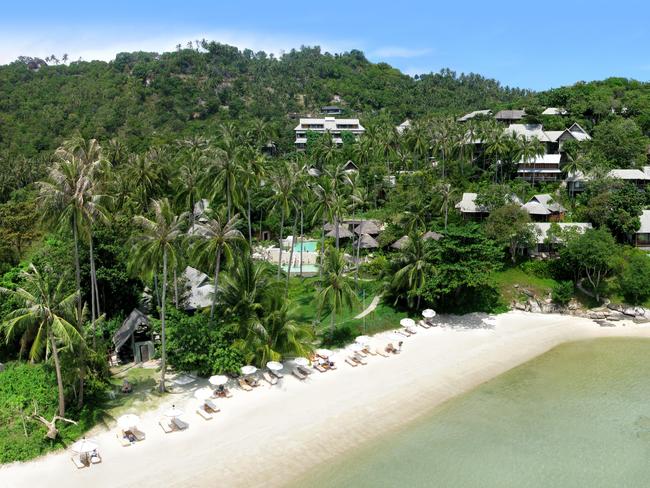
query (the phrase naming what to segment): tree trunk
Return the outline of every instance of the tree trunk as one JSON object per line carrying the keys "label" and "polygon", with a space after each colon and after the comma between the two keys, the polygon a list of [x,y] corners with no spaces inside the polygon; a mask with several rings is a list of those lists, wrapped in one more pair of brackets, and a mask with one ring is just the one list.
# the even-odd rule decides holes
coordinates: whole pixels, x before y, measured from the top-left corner
{"label": "tree trunk", "polygon": [[96,350],[96,300],[94,280],[94,252],[92,235],[91,233],[89,241],[90,268],[91,277],[91,318],[93,339],[92,341],[93,345],[93,349]]}
{"label": "tree trunk", "polygon": [[292,230],[293,235],[292,238],[290,254],[289,263],[287,273],[285,289],[285,298],[288,297],[289,281],[291,270],[294,253],[295,246],[294,244],[296,240],[295,235],[297,230],[298,220],[298,213],[296,213]]}
{"label": "tree trunk", "polygon": [[179,307],[178,283],[177,274],[177,270],[175,266],[173,273],[174,287],[174,303],[176,308],[178,309]]}
{"label": "tree trunk", "polygon": [[52,355],[54,360],[56,376],[57,380],[58,392],[58,414],[63,417],[65,414],[65,401],[63,383],[62,379],[61,368],[55,339],[53,334],[51,330],[49,330],[49,336],[52,349]]}
{"label": "tree trunk", "polygon": [[212,321],[214,317],[214,314],[216,306],[216,302],[218,290],[218,282],[220,269],[221,253],[221,246],[218,247],[217,253],[215,269],[214,280],[214,288],[212,301],[210,315],[210,320]]}
{"label": "tree trunk", "polygon": [[449,202],[448,198],[450,197],[446,197],[445,204],[445,216],[444,227],[445,231],[447,230],[448,220],[448,204]]}
{"label": "tree trunk", "polygon": [[336,249],[339,250],[339,227],[338,216],[336,213],[334,216],[334,220],[336,243]]}
{"label": "tree trunk", "polygon": [[360,263],[360,247],[362,234],[357,236],[356,260],[356,264],[355,283],[355,288],[358,292],[358,282]]}
{"label": "tree trunk", "polygon": [[333,337],[335,328],[335,307],[333,307],[330,316],[330,336]]}
{"label": "tree trunk", "polygon": [[319,273],[319,279],[323,280],[322,279],[322,270],[324,262],[324,253],[325,233],[325,229],[326,219],[323,219],[323,222],[321,238],[320,260]]}
{"label": "tree trunk", "polygon": [[302,278],[303,272],[303,257],[304,235],[304,214],[302,206],[302,202],[301,201],[300,218],[300,269],[299,273]]}
{"label": "tree trunk", "polygon": [[278,281],[280,279],[282,263],[282,253],[283,249],[282,247],[283,229],[285,216],[284,207],[281,212],[280,234],[279,235],[279,253],[278,266],[277,277]]}
{"label": "tree trunk", "polygon": [[161,378],[159,387],[159,391],[163,394],[166,390],[165,386],[166,364],[166,335],[165,312],[166,291],[167,281],[167,250],[165,249],[163,253],[163,275],[162,292],[161,315],[161,342],[162,346],[161,359]]}
{"label": "tree trunk", "polygon": [[78,296],[77,303],[77,318],[79,329],[81,331],[82,319],[82,308],[81,285],[81,278],[79,256],[79,249],[78,236],[77,221],[76,214],[73,213],[73,229],[74,249],[75,271],[75,275],[77,292]]}
{"label": "tree trunk", "polygon": [[251,255],[253,253],[252,242],[252,232],[251,209],[251,204],[250,189],[248,189],[247,192],[247,217],[248,223],[249,245]]}
{"label": "tree trunk", "polygon": [[153,277],[154,281],[154,290],[155,300],[157,307],[155,308],[159,308],[161,304],[160,302],[160,298],[158,286],[158,279],[157,272],[155,272]]}
{"label": "tree trunk", "polygon": [[227,203],[227,216],[229,222],[231,218],[231,197],[230,190],[229,179],[226,179],[226,183]]}

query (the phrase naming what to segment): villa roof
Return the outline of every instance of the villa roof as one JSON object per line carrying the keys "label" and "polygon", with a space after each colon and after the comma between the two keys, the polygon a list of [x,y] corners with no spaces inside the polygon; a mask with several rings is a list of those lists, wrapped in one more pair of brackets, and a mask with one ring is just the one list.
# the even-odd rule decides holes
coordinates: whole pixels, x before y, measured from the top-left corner
{"label": "villa roof", "polygon": [[559,154],[545,154],[536,156],[534,159],[529,159],[528,161],[524,161],[523,156],[518,162],[518,164],[544,164],[555,165],[559,167],[560,163],[561,155]]}
{"label": "villa roof", "polygon": [[472,119],[478,116],[488,116],[492,113],[491,110],[487,109],[485,110],[477,110],[466,114],[462,116],[457,119],[458,122],[464,122],[468,120]]}
{"label": "villa roof", "polygon": [[523,118],[526,114],[525,110],[501,110],[495,114],[495,120],[518,120]]}
{"label": "villa roof", "polygon": [[138,309],[133,309],[133,310],[113,336],[113,343],[115,347],[115,350],[119,350],[129,339],[131,336],[140,325],[149,325],[149,319],[145,314]]}
{"label": "villa roof", "polygon": [[626,180],[650,180],[650,176],[645,173],[645,172],[638,169],[614,169],[609,171],[607,175],[611,178]]}
{"label": "villa roof", "polygon": [[644,210],[640,218],[641,225],[637,233],[650,233],[650,210]]}
{"label": "villa roof", "polygon": [[343,165],[343,171],[358,171],[359,169],[358,167],[353,161],[349,160]]}
{"label": "villa roof", "polygon": [[553,107],[547,107],[542,113],[542,115],[565,115],[568,113],[565,109],[561,108]]}
{"label": "villa roof", "polygon": [[530,201],[525,204],[522,207],[528,214],[533,215],[549,215],[552,213],[547,206],[541,203],[534,201]]}
{"label": "villa roof", "polygon": [[[355,235],[351,232],[350,232],[346,226],[339,225],[338,228],[338,237],[341,238],[350,238],[354,236]],[[328,237],[336,238],[336,230],[334,226],[332,226],[332,229],[325,235]]]}
{"label": "villa roof", "polygon": [[196,310],[208,307],[212,302],[212,295],[214,291],[214,287],[208,275],[188,265],[183,272],[182,276],[185,281],[185,290],[183,294],[183,303],[185,310]]}
{"label": "villa roof", "polygon": [[549,194],[539,194],[534,196],[528,201],[531,202],[535,201],[543,205],[547,208],[554,213],[559,213],[567,211],[561,204],[554,201],[553,197]]}
{"label": "villa roof", "polygon": [[510,124],[504,131],[516,137],[523,137],[527,139],[537,138],[540,142],[551,142],[547,134],[544,132],[542,124]]}
{"label": "villa roof", "polygon": [[[326,117],[322,118],[300,118],[299,123],[294,130],[299,131],[313,130],[314,131],[335,131],[340,130],[365,131],[365,128],[360,124],[359,119],[349,118],[344,119],[332,117]],[[304,127],[305,125],[309,126],[314,125],[321,125],[324,127],[318,129],[310,127]],[[352,129],[338,127],[341,126],[345,126],[348,125],[353,125],[358,126]]]}
{"label": "villa roof", "polygon": [[400,134],[407,130],[411,127],[411,121],[408,119],[406,119],[406,120],[396,127],[396,131]]}
{"label": "villa roof", "polygon": [[363,234],[360,236],[360,240],[354,243],[355,248],[358,242],[359,248],[364,249],[371,249],[378,248],[379,244],[373,237],[368,234]]}
{"label": "villa roof", "polygon": [[580,233],[584,233],[588,229],[592,228],[592,223],[558,223],[542,222],[540,223],[531,223],[530,225],[534,227],[536,231],[536,240],[537,244],[544,244],[548,236],[548,232],[552,225],[557,225],[562,229],[573,228],[577,229]]}
{"label": "villa roof", "polygon": [[401,250],[407,247],[410,241],[410,240],[409,236],[405,235],[404,235],[396,241],[391,244],[390,247],[392,248]]}
{"label": "villa roof", "polygon": [[379,234],[380,230],[378,226],[375,222],[368,220],[360,222],[354,229],[355,234],[364,234],[375,235]]}
{"label": "villa roof", "polygon": [[425,240],[433,240],[437,241],[444,237],[443,235],[434,231],[427,231],[422,235],[422,239]]}
{"label": "villa roof", "polygon": [[484,213],[489,212],[487,208],[483,206],[477,206],[476,203],[477,193],[463,193],[461,201],[456,204],[455,208],[460,210],[463,213]]}

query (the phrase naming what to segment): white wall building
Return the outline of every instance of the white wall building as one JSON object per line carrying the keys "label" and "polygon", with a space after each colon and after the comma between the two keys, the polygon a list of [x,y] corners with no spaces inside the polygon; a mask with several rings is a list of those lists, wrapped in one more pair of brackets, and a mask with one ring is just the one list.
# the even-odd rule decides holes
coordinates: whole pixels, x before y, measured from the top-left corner
{"label": "white wall building", "polygon": [[297,149],[305,149],[307,141],[307,132],[311,131],[318,133],[324,133],[329,132],[336,144],[342,144],[342,133],[347,131],[351,133],[357,138],[365,132],[365,128],[360,124],[359,119],[339,119],[332,117],[327,117],[323,118],[301,118],[298,125],[294,129],[296,135],[295,144]]}

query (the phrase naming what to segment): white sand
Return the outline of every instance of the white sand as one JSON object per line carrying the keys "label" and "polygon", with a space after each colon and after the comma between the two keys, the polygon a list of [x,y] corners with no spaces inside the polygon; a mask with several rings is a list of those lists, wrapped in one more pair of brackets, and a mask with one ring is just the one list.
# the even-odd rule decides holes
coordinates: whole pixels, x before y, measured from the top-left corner
{"label": "white sand", "polygon": [[[252,392],[235,391],[233,398],[218,401],[222,411],[211,421],[204,421],[193,412],[197,401],[171,396],[167,406],[174,402],[184,410],[191,425],[188,431],[164,434],[157,424],[160,414],[153,412],[142,416],[146,440],[130,447],[121,447],[115,437],[115,430],[101,432],[95,437],[100,443],[103,463],[78,471],[71,462],[69,452],[58,452],[28,463],[18,463],[0,468],[0,486],[6,488],[51,486],[82,487],[127,487],[280,486],[311,467],[422,415],[434,406],[542,353],[563,342],[597,337],[628,336],[650,337],[650,326],[622,324],[614,328],[601,328],[590,320],[556,315],[542,315],[511,312],[498,318],[498,325],[492,330],[483,329],[476,317],[450,320],[447,327],[419,331],[415,336],[404,339],[403,353],[389,358],[369,357],[367,366],[352,367],[339,360],[337,372],[315,373],[302,383],[287,374],[279,386],[258,388]],[[377,345],[386,343],[380,335],[375,338]]]}

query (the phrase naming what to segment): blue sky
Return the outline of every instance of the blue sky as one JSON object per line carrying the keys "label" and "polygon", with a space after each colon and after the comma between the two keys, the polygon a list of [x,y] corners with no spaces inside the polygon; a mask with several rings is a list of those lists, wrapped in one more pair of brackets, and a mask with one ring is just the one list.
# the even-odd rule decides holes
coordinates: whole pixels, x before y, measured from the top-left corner
{"label": "blue sky", "polygon": [[180,42],[204,38],[278,54],[299,45],[319,45],[331,53],[360,48],[371,61],[385,61],[411,75],[449,68],[459,72],[474,72],[497,79],[506,85],[536,89],[542,89],[612,76],[624,76],[646,81],[650,79],[650,2],[638,0],[603,1],[599,0],[491,1],[342,1],[193,1],[67,1],[37,1],[4,2],[0,7],[0,64],[10,62],[20,55],[41,56],[68,53],[71,59],[112,59],[117,52],[137,50],[168,51]]}

